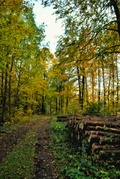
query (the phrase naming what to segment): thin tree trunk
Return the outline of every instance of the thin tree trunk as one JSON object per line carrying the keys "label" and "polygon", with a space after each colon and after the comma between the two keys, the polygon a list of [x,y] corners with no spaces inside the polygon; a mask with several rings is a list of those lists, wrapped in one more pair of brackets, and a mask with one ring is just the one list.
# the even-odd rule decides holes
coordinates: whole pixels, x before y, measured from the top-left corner
{"label": "thin tree trunk", "polygon": [[4,72],[2,70],[1,75],[1,95],[0,99],[1,97],[0,106],[0,123],[4,123],[3,116],[2,118],[3,106],[3,101],[4,95],[3,97],[4,93],[4,89],[3,91],[4,87]]}
{"label": "thin tree trunk", "polygon": [[68,107],[69,101],[68,93],[67,91],[66,103],[66,109]]}
{"label": "thin tree trunk", "polygon": [[56,106],[55,104],[56,108],[56,115],[58,112],[58,100],[56,96],[55,101]]}
{"label": "thin tree trunk", "polygon": [[59,84],[59,90],[58,88],[59,94],[59,113],[61,113],[61,94],[60,94],[62,90],[62,83]]}
{"label": "thin tree trunk", "polygon": [[11,66],[9,72],[9,80],[8,84],[9,82],[8,87],[9,87],[8,90],[8,110],[9,116],[8,114],[9,118],[10,121],[11,116],[11,87],[12,75],[11,75],[13,67],[14,59],[13,55],[12,57],[12,61]]}
{"label": "thin tree trunk", "polygon": [[42,98],[42,102],[41,113],[44,114],[46,113],[45,102],[45,98],[43,94]]}
{"label": "thin tree trunk", "polygon": [[4,81],[5,79],[4,86],[3,98],[2,103],[3,101],[2,106],[2,116],[1,114],[2,118],[1,116],[1,121],[5,122],[5,115],[7,112],[7,107],[6,109],[7,105],[6,103],[7,95],[7,91],[8,77],[8,64],[7,62],[6,67],[5,77]]}
{"label": "thin tree trunk", "polygon": [[116,0],[112,0],[110,1],[112,6],[113,6],[115,12],[116,18],[117,22],[116,20],[117,24],[118,29],[117,30],[120,37],[120,11]]}
{"label": "thin tree trunk", "polygon": [[110,92],[111,80],[111,66],[109,69],[109,77],[108,81],[109,79],[108,88],[108,113],[110,110],[109,106],[110,104]]}
{"label": "thin tree trunk", "polygon": [[102,61],[102,68],[103,82],[103,95],[104,109],[104,114],[105,116],[105,112],[106,98],[106,91],[105,80],[105,76],[104,65]]}
{"label": "thin tree trunk", "polygon": [[94,73],[92,69],[92,99],[93,103],[95,99],[94,92]]}
{"label": "thin tree trunk", "polygon": [[114,93],[115,88],[114,84],[115,78],[115,73],[114,75],[115,71],[114,73],[115,67],[114,69],[114,65],[113,63],[113,67],[112,74],[113,72],[112,77],[113,78],[112,81],[113,79],[112,84],[112,102],[113,114],[115,113],[115,107],[114,98],[115,94],[114,96],[115,91]]}
{"label": "thin tree trunk", "polygon": [[117,90],[116,92],[117,94],[117,98],[116,107],[116,111],[118,111],[119,103],[119,98],[120,94],[119,87],[119,73],[117,61],[116,59],[116,67],[117,81],[117,88],[116,86]]}
{"label": "thin tree trunk", "polygon": [[22,61],[20,61],[19,71],[17,73],[17,86],[16,90],[15,99],[14,106],[18,108],[19,108],[19,100],[20,102],[19,97],[19,93],[21,81],[21,73],[22,69],[21,71],[22,67]]}
{"label": "thin tree trunk", "polygon": [[101,99],[100,100],[101,90],[101,85],[100,74],[100,70],[98,65],[98,103],[100,103]]}
{"label": "thin tree trunk", "polygon": [[84,95],[85,83],[85,76],[82,76],[82,91],[81,104],[82,110],[84,107]]}
{"label": "thin tree trunk", "polygon": [[88,87],[87,82],[87,78],[86,78],[85,82],[86,86],[85,84],[86,88],[86,95],[85,100],[88,104]]}
{"label": "thin tree trunk", "polygon": [[78,65],[77,67],[77,75],[78,83],[78,87],[79,99],[79,103],[81,107],[81,84],[80,79],[81,81],[80,75],[80,71]]}

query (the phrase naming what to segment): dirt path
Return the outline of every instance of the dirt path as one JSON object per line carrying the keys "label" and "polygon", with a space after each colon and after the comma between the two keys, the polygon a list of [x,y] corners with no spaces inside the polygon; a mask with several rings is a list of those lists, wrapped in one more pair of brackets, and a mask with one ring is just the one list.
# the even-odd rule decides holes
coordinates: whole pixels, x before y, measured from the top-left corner
{"label": "dirt path", "polygon": [[35,122],[28,122],[26,123],[20,127],[15,130],[11,132],[8,132],[3,135],[1,140],[0,141],[0,163],[3,162],[3,161],[6,157],[14,148],[14,146],[16,146],[18,142],[20,142],[27,133],[35,124]]}
{"label": "dirt path", "polygon": [[35,154],[33,164],[34,162],[34,174],[33,179],[58,179],[59,177],[57,174],[53,157],[52,152],[50,149],[49,144],[50,140],[49,131],[50,118],[39,119],[33,122],[29,122],[25,124],[26,125],[20,127],[16,130],[11,132],[12,133],[6,133],[2,139],[0,141],[0,162],[3,162],[6,157],[14,148],[24,137],[30,129],[35,128],[35,129],[37,133],[37,140],[35,146]]}
{"label": "dirt path", "polygon": [[55,179],[59,178],[56,171],[55,167],[55,163],[53,159],[52,152],[49,147],[50,138],[49,136],[49,132],[48,128],[49,128],[50,119],[46,119],[46,121],[45,119],[41,125],[40,124],[37,130],[38,135],[37,142],[35,146],[35,174],[34,178],[37,179]]}

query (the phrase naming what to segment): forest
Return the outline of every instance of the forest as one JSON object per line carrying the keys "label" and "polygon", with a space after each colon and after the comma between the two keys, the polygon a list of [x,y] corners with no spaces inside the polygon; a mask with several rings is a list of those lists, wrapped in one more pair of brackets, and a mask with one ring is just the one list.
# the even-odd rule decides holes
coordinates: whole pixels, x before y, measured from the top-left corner
{"label": "forest", "polygon": [[41,45],[42,42],[45,37],[44,32],[44,24],[38,27],[35,22],[33,11],[33,3],[30,1],[14,0],[1,0],[0,5],[1,22],[0,23],[1,28],[0,61],[0,122],[3,123],[10,120],[14,117],[20,114],[70,114],[75,113],[82,114],[86,114],[88,107],[95,106],[92,108],[96,108],[95,113],[99,113],[103,115],[111,114],[116,115],[120,110],[120,38],[120,4],[119,0],[100,0],[99,2],[95,0],[74,0],[70,1],[66,0],[50,1],[39,1],[45,6],[52,6],[58,19],[63,18],[64,34],[60,36],[57,44],[55,55],[50,52],[49,48]]}
{"label": "forest", "polygon": [[[91,179],[116,179],[120,178],[120,0],[28,0],[0,0],[0,35],[1,39],[0,44],[0,178],[4,178],[19,179],[23,178],[30,179]],[[56,16],[56,21],[62,19],[62,28],[64,28],[64,33],[59,36],[56,46],[56,50],[53,55],[48,45],[43,43],[45,38],[45,24],[37,25],[35,19],[35,15],[33,10],[35,2],[39,2],[44,8],[48,7],[52,7]]]}

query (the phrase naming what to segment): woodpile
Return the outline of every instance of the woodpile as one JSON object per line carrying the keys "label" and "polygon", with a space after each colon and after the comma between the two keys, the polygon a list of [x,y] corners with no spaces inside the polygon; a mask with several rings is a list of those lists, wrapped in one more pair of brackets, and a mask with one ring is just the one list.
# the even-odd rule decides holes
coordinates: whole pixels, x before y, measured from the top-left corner
{"label": "woodpile", "polygon": [[120,166],[120,116],[118,117],[114,116],[104,117],[96,117],[84,116],[78,117],[72,116],[67,119],[68,120],[67,125],[70,130],[70,134],[74,141],[75,140],[79,146],[80,144],[82,148],[83,146],[83,140],[86,139],[87,143],[87,150],[88,154],[97,154],[98,158],[102,160],[107,161],[112,164],[119,166]]}
{"label": "woodpile", "polygon": [[60,122],[67,122],[71,116],[72,117],[74,116],[72,115],[60,115],[58,116],[57,117],[57,121]]}
{"label": "woodpile", "polygon": [[57,120],[58,122],[62,122],[67,121],[68,117],[69,116],[64,115],[66,116],[57,116]]}

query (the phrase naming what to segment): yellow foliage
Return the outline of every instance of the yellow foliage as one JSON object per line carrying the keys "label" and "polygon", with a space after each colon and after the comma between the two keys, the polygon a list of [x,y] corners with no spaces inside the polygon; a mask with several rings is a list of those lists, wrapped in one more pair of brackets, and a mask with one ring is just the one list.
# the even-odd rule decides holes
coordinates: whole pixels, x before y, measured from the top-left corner
{"label": "yellow foliage", "polygon": [[58,60],[56,58],[52,58],[52,64],[58,64]]}
{"label": "yellow foliage", "polygon": [[67,91],[65,90],[63,91],[61,91],[60,94],[62,96],[67,96]]}
{"label": "yellow foliage", "polygon": [[38,105],[37,104],[39,103],[32,97],[30,98],[26,101],[30,104]]}
{"label": "yellow foliage", "polygon": [[59,77],[61,81],[63,80],[67,80],[67,78],[68,78],[66,74],[60,74]]}
{"label": "yellow foliage", "polygon": [[33,110],[32,109],[28,109],[27,111],[26,109],[26,114],[30,116],[33,114]]}

